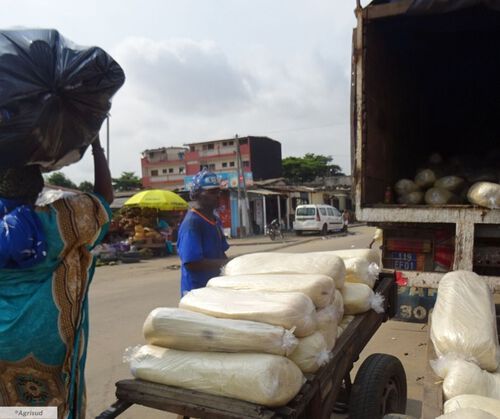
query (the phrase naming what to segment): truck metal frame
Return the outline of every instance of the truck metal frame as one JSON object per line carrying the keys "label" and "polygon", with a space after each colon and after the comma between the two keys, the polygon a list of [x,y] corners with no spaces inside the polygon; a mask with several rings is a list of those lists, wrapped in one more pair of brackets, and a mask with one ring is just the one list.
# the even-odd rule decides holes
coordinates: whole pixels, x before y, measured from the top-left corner
{"label": "truck metal frame", "polygon": [[[356,214],[357,220],[368,222],[374,225],[406,223],[436,224],[441,223],[455,223],[455,249],[453,270],[473,270],[473,260],[475,231],[478,225],[487,224],[500,225],[500,210],[493,210],[465,205],[450,205],[438,207],[425,206],[393,205],[376,204],[372,205],[365,205],[362,200],[364,185],[363,173],[365,169],[366,161],[365,153],[367,137],[366,102],[365,80],[368,70],[365,65],[366,54],[365,45],[365,29],[367,22],[405,14],[414,0],[403,0],[393,3],[372,5],[362,8],[359,0],[357,0],[356,16],[357,24],[353,36],[351,108],[351,150],[353,158],[354,178],[354,187]],[[444,273],[435,272],[403,271],[403,275],[407,280],[409,286],[425,288],[437,288],[440,280]],[[500,276],[481,276],[495,292],[500,292]]]}

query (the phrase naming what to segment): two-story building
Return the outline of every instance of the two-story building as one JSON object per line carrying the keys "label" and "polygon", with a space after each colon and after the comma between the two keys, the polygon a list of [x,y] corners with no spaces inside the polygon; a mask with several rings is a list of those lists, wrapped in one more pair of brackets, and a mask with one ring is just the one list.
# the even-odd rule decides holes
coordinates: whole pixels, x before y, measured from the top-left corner
{"label": "two-story building", "polygon": [[159,189],[170,189],[168,190],[181,189],[184,187],[184,178],[186,175],[185,154],[188,149],[184,147],[164,147],[162,148],[147,150],[143,151],[141,158],[142,178],[142,183],[144,188]]}

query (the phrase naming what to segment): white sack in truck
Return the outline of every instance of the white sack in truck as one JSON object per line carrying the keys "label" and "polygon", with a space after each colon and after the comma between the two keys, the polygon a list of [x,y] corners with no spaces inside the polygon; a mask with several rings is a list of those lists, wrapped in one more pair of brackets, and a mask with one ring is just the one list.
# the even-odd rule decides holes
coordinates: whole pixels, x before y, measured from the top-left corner
{"label": "white sack in truck", "polygon": [[458,197],[451,192],[446,189],[434,187],[427,190],[425,194],[425,202],[430,205],[442,205],[456,203],[458,202]]}
{"label": "white sack in truck", "polygon": [[494,209],[500,209],[500,184],[493,183],[489,182],[478,182],[471,186],[467,194],[467,197],[470,203],[484,207]]}
{"label": "white sack in truck", "polygon": [[473,362],[469,362],[454,355],[445,355],[444,357],[440,357],[436,360],[430,360],[431,366],[436,374],[443,379],[443,393],[446,400],[464,394],[471,394],[500,399],[500,372],[491,373],[482,369]]}
{"label": "white sack in truck", "polygon": [[452,192],[456,192],[460,190],[464,184],[464,179],[460,177],[456,176],[446,176],[437,180],[434,185],[436,188],[440,188],[445,189]]}
{"label": "white sack in truck", "polygon": [[470,395],[460,395],[449,400],[445,402],[444,407],[444,413],[450,413],[460,409],[469,408],[478,409],[486,412],[492,415],[496,418],[500,418],[500,400],[498,400],[482,396]]}
{"label": "white sack in truck", "polygon": [[[338,256],[344,260],[353,258],[357,258],[364,259],[371,263],[374,263],[380,266],[380,252],[375,249],[347,249],[343,250],[332,251],[318,252],[314,252],[321,254],[330,254]],[[373,238],[376,239],[376,237]]]}
{"label": "white sack in truck", "polygon": [[495,309],[491,291],[481,277],[470,271],[456,271],[445,274],[439,284],[438,293],[432,316],[430,336],[438,356],[454,353],[468,360],[475,360],[481,368],[494,372],[498,366],[499,351]]}
{"label": "white sack in truck", "polygon": [[378,293],[374,293],[372,289],[365,284],[357,283],[347,283],[346,281],[344,288],[341,289],[343,299],[345,315],[353,315],[363,313],[372,309],[378,313],[384,313],[384,297]]}
{"label": "white sack in truck", "polygon": [[342,320],[344,316],[344,309],[342,293],[341,294],[340,290],[335,290],[331,303],[334,307],[338,317],[336,318],[339,324]]}
{"label": "white sack in truck", "polygon": [[191,291],[182,298],[179,305],[182,309],[194,311],[220,318],[224,318],[255,321],[280,326],[286,329],[294,328],[294,334],[298,337],[305,337],[315,332],[317,328],[317,322],[316,309],[310,298],[302,293],[279,293],[235,290],[218,288],[199,288]]}
{"label": "white sack in truck", "polygon": [[329,304],[335,289],[335,284],[331,277],[323,275],[313,274],[257,274],[253,275],[222,276],[211,279],[206,286],[210,287],[227,288],[239,290],[267,291],[274,292],[301,292],[310,297],[317,308],[321,308],[325,307]]}
{"label": "white sack in truck", "polygon": [[318,326],[318,330],[323,336],[325,340],[327,350],[330,351],[334,348],[336,341],[337,337],[337,333],[339,318],[339,314],[335,305],[332,304],[320,310],[317,310]]}
{"label": "white sack in truck", "polygon": [[401,195],[397,198],[397,202],[400,204],[405,205],[415,205],[422,204],[424,201],[424,193],[420,191],[416,191],[407,194]]}
{"label": "white sack in truck", "polygon": [[461,408],[446,414],[438,416],[436,419],[497,419],[497,416],[491,414],[483,410],[475,408]]}
{"label": "white sack in truck", "polygon": [[318,369],[329,361],[329,352],[327,348],[327,345],[321,332],[315,332],[315,333],[307,337],[299,339],[299,343],[296,349],[289,357],[304,373],[315,373]]}
{"label": "white sack in truck", "polygon": [[267,353],[285,356],[293,352],[298,344],[298,340],[292,332],[281,327],[258,322],[217,318],[195,312],[173,308],[156,308],[148,316],[143,327],[144,336],[148,344],[179,350],[211,352],[244,352]]}
{"label": "white sack in truck", "polygon": [[145,345],[130,355],[130,366],[132,375],[137,378],[148,381],[202,392],[214,395],[234,398],[271,407],[284,405],[294,398],[301,388],[304,378],[299,368],[287,358],[275,355],[204,352],[188,352],[162,348],[150,345]]}
{"label": "white sack in truck", "polygon": [[415,181],[416,185],[420,188],[427,188],[431,186],[435,183],[436,179],[436,175],[434,171],[430,169],[424,169],[419,171],[418,171],[415,177]]}
{"label": "white sack in truck", "polygon": [[378,277],[380,270],[377,264],[372,262],[372,264],[365,259],[355,257],[350,259],[343,259],[346,267],[346,276],[345,281],[352,283],[362,283],[367,285],[373,289],[375,283]]}
{"label": "white sack in truck", "polygon": [[303,253],[299,254],[281,253],[274,253],[258,253],[243,255],[232,259],[224,268],[224,275],[237,275],[294,273],[299,274],[317,274],[329,276],[334,280],[337,288],[342,288],[345,276],[345,267],[341,258],[329,254],[317,253]]}
{"label": "white sack in truck", "polygon": [[419,190],[419,188],[413,180],[407,179],[402,179],[397,182],[396,183],[394,188],[397,194],[400,195],[406,195],[410,193],[415,192]]}

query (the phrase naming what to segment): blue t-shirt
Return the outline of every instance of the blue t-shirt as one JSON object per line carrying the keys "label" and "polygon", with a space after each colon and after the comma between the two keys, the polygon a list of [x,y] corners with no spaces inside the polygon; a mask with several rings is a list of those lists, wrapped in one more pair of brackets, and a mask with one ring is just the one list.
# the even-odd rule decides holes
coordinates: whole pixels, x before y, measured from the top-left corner
{"label": "blue t-shirt", "polygon": [[189,270],[186,266],[187,263],[199,261],[203,259],[221,259],[225,258],[225,252],[229,247],[223,233],[220,220],[217,217],[215,223],[209,220],[190,209],[181,224],[178,235],[177,248],[182,264],[181,271],[181,296],[193,289],[205,287],[209,279],[217,276],[221,273],[218,270],[194,272]]}

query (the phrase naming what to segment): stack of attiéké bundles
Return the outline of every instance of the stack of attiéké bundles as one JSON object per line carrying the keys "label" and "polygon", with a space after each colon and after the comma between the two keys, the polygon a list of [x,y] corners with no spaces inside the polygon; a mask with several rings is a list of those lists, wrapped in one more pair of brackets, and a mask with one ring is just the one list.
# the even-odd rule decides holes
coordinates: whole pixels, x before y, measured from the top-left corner
{"label": "stack of atti\u00e9k\u00e9 bundles", "polygon": [[[240,256],[230,261],[223,270],[223,275],[210,280],[206,288],[193,290],[183,297],[178,308],[157,308],[150,313],[144,325],[144,335],[148,344],[134,349],[127,355],[133,376],[140,379],[238,399],[272,407],[284,405],[296,396],[304,382],[304,373],[314,373],[329,360],[337,339],[338,327],[344,315],[344,294],[348,302],[345,308],[350,314],[357,314],[375,307],[379,311],[383,309],[369,286],[361,283],[346,283],[346,278],[357,282],[368,281],[372,286],[379,269],[370,258],[375,256],[368,250],[348,257],[330,252],[297,254],[277,253],[259,253]],[[368,288],[369,292],[348,291],[351,286],[362,286]]]}
{"label": "stack of atti\u00e9k\u00e9 bundles", "polygon": [[431,337],[438,359],[430,361],[432,367],[438,376],[443,377],[444,412],[452,417],[482,418],[487,412],[500,418],[500,371],[499,366],[500,354],[495,309],[492,293],[482,278],[472,272],[461,271],[447,273],[440,281],[437,300],[431,318]]}

